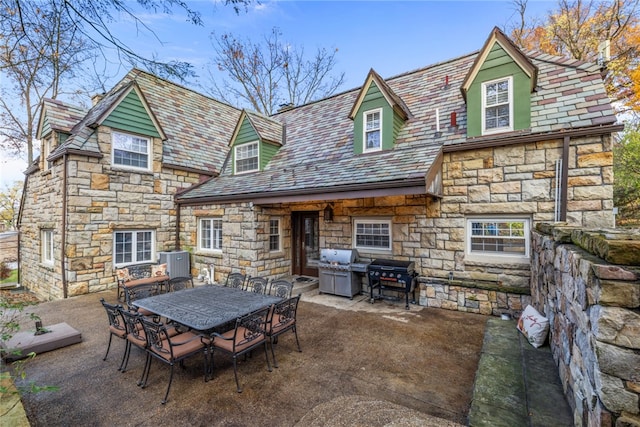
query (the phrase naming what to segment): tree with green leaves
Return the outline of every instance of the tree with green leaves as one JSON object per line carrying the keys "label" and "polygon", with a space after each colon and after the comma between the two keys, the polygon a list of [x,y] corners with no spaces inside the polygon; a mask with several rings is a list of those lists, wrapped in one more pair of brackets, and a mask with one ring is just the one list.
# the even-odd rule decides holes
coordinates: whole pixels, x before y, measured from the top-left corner
{"label": "tree with green leaves", "polygon": [[2,222],[7,230],[16,230],[17,218],[22,195],[23,182],[17,181],[11,186],[5,184],[5,188],[0,193],[0,222]]}
{"label": "tree with green leaves", "polygon": [[217,36],[213,33],[211,37],[216,56],[214,60],[217,69],[227,74],[228,78],[217,81],[211,77],[212,87],[209,91],[213,96],[239,107],[245,106],[266,115],[274,114],[281,106],[297,106],[332,95],[344,83],[344,73],[332,74],[336,62],[337,49],[319,48],[311,58],[307,57],[303,47],[297,47],[282,40],[282,33],[275,27],[269,35],[265,36],[262,43],[253,42],[239,38],[231,34],[224,34]]}
{"label": "tree with green leaves", "polygon": [[618,208],[617,224],[632,226],[640,226],[640,122],[627,124],[627,128],[623,134],[621,139],[614,144],[614,174],[615,178],[614,193],[614,203]]}

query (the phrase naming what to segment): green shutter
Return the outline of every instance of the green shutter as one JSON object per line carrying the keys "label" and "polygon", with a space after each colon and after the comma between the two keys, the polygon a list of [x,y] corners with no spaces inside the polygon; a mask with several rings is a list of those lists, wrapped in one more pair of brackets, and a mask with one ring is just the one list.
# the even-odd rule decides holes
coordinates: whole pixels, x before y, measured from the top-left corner
{"label": "green shutter", "polygon": [[152,137],[161,137],[151,118],[144,107],[142,102],[135,90],[132,90],[118,105],[101,124],[109,127],[137,134]]}
{"label": "green shutter", "polygon": [[482,136],[482,83],[506,77],[513,76],[513,115],[514,131],[530,128],[531,122],[531,106],[530,79],[519,66],[498,43],[495,43],[471,85],[467,94],[467,137]]}

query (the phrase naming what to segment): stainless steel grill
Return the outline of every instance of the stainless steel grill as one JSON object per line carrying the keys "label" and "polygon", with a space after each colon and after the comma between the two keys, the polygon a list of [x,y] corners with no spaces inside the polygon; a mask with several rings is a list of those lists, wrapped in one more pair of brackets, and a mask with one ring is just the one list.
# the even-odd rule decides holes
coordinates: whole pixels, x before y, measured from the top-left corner
{"label": "stainless steel grill", "polygon": [[320,260],[318,263],[319,279],[319,292],[324,293],[352,297],[361,292],[361,284],[357,272],[360,265],[355,263],[358,257],[357,249],[326,249],[321,249]]}

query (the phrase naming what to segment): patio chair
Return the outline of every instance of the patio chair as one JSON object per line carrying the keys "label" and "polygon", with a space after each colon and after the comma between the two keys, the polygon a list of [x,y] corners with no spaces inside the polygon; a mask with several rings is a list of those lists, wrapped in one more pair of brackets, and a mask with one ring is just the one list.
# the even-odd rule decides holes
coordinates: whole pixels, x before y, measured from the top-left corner
{"label": "patio chair", "polygon": [[269,294],[285,299],[290,298],[292,293],[293,283],[285,279],[271,280],[271,282]]}
{"label": "patio chair", "polygon": [[172,292],[188,288],[194,288],[192,276],[188,277],[177,277],[169,280],[168,292]]}
{"label": "patio chair", "polygon": [[165,404],[167,401],[173,378],[175,364],[178,363],[182,364],[187,358],[202,353],[204,357],[204,380],[208,382],[209,371],[208,369],[210,365],[208,359],[210,352],[211,339],[200,334],[197,334],[191,331],[183,332],[172,336],[171,329],[161,323],[156,322],[151,319],[143,317],[141,320],[146,337],[147,343],[146,347],[148,360],[141,384],[142,389],[146,387],[151,365],[151,362],[153,358],[170,365],[170,374],[169,381],[165,395],[161,403]]}
{"label": "patio chair", "polygon": [[[142,320],[143,316],[138,312],[125,309],[121,307],[120,311],[125,323],[127,333],[126,338],[128,343],[122,365],[120,371],[124,373],[128,365],[131,347],[134,346],[146,352],[147,342],[145,332],[142,325]],[[149,357],[147,356],[141,377],[137,384],[140,385],[147,367]]]}
{"label": "patio chair", "polygon": [[126,303],[129,310],[134,310],[138,311],[141,315],[150,316],[155,314],[148,311],[149,310],[139,309],[134,303],[136,300],[153,296],[158,295],[160,290],[160,287],[158,283],[147,283],[133,286],[129,286],[124,288],[125,296]]}
{"label": "patio chair", "polygon": [[299,353],[301,350],[297,333],[297,323],[296,319],[297,315],[297,309],[300,298],[300,293],[296,297],[292,297],[274,305],[270,312],[271,313],[267,327],[267,337],[269,338],[273,361],[276,368],[278,367],[273,345],[277,343],[278,336],[290,330],[294,333]]}
{"label": "patio chair", "polygon": [[267,294],[268,288],[268,279],[260,277],[248,277],[246,289],[247,291],[262,294]]}
{"label": "patio chair", "polygon": [[127,333],[124,319],[120,311],[122,308],[121,304],[115,305],[108,303],[102,297],[100,301],[107,313],[109,324],[109,339],[107,349],[103,360],[105,362],[109,353],[112,340],[114,336],[125,341],[125,347],[120,365],[118,370],[121,370],[128,350],[129,342],[126,338]]}
{"label": "patio chair", "polygon": [[229,273],[229,275],[228,275],[224,286],[226,287],[230,287],[244,289],[245,287],[246,276],[244,274],[235,272],[237,273]]}
{"label": "patio chair", "polygon": [[268,356],[267,347],[266,327],[268,315],[270,307],[266,307],[249,314],[238,318],[235,324],[235,328],[222,334],[214,333],[214,338],[212,348],[212,371],[214,352],[218,350],[231,355],[233,360],[234,374],[238,393],[242,393],[242,389],[239,384],[237,369],[237,358],[242,355],[248,353],[259,346],[263,345],[268,369],[269,373],[272,371]]}

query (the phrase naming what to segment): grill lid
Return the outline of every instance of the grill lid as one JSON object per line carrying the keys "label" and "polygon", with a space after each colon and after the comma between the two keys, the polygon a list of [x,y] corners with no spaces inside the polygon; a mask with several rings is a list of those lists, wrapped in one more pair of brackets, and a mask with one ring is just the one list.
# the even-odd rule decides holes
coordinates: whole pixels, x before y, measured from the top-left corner
{"label": "grill lid", "polygon": [[321,249],[320,258],[321,263],[331,264],[335,264],[348,265],[354,263],[358,256],[357,250],[353,249],[341,249],[335,248],[331,249],[327,248],[325,249]]}
{"label": "grill lid", "polygon": [[406,261],[387,259],[374,259],[368,268],[371,269],[383,269],[388,270],[392,269],[398,271],[402,271],[413,272],[415,263],[412,261]]}

